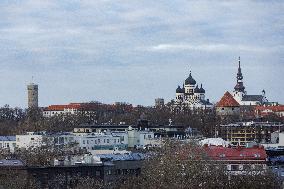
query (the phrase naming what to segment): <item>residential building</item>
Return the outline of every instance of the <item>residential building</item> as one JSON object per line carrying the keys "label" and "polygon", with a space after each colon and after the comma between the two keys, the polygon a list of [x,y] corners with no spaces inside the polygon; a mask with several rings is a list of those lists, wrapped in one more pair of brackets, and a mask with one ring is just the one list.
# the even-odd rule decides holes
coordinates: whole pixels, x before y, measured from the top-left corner
{"label": "residential building", "polygon": [[26,149],[40,147],[42,146],[44,141],[43,140],[44,133],[38,132],[27,132],[27,134],[23,135],[16,135],[16,147],[19,148],[24,148]]}
{"label": "residential building", "polygon": [[235,148],[219,146],[209,146],[205,145],[204,148],[205,152],[212,161],[216,161],[221,164],[223,164],[226,166],[227,170],[230,175],[237,175],[256,174],[260,174],[267,169],[266,160],[267,157],[266,152],[263,147],[258,147],[258,146],[251,148],[247,148],[239,147]]}
{"label": "residential building", "polygon": [[220,125],[220,129],[217,135],[225,140],[229,142],[234,146],[246,146],[247,143],[255,142],[258,143],[270,143],[271,141],[271,133],[275,132],[276,131],[284,131],[284,124],[272,122],[255,122],[251,121],[253,122],[240,122],[222,125]]}
{"label": "residential building", "polygon": [[128,112],[132,111],[133,107],[131,104],[128,104],[124,102],[117,102],[114,104],[104,104],[97,102],[91,102],[87,103],[71,103],[64,105],[51,105],[43,109],[43,116],[46,117],[50,117],[58,115],[71,115],[79,113],[90,114],[94,114],[98,112],[112,112],[119,111]]}
{"label": "residential building", "polygon": [[82,135],[76,136],[76,139],[75,139],[78,144],[79,148],[89,150],[87,151],[96,150],[112,150],[116,148],[123,150],[127,148],[128,147],[128,143],[124,142],[122,144],[121,139],[121,137],[117,135],[114,135],[110,133],[93,133],[86,135]]}
{"label": "residential building", "polygon": [[14,136],[0,136],[0,149],[3,149],[8,150],[13,153],[15,149],[16,145],[16,137]]}
{"label": "residential building", "polygon": [[256,106],[254,110],[256,118],[257,117],[265,117],[271,115],[276,115],[280,117],[284,118],[284,105],[280,105],[270,106],[263,105],[265,106]]}

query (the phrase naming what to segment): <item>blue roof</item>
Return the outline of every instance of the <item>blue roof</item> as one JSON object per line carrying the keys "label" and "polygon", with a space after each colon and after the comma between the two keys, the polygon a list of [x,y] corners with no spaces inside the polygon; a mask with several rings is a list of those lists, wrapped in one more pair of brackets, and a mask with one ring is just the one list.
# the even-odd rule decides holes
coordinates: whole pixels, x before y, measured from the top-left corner
{"label": "blue roof", "polygon": [[0,141],[16,141],[16,136],[0,136]]}
{"label": "blue roof", "polygon": [[269,157],[269,159],[268,157],[269,161],[274,162],[284,162],[284,156],[278,156],[274,157]]}
{"label": "blue roof", "polygon": [[13,159],[12,160],[0,159],[0,167],[3,166],[24,166],[24,164],[21,160]]}

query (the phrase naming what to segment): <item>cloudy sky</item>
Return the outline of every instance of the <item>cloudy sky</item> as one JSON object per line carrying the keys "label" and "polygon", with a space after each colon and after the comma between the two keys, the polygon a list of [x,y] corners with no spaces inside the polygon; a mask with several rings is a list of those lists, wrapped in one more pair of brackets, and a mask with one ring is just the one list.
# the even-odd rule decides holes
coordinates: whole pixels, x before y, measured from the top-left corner
{"label": "cloudy sky", "polygon": [[152,105],[156,97],[162,97],[167,101],[175,97],[175,90],[178,84],[182,85],[191,70],[193,76],[199,84],[203,83],[207,98],[214,102],[218,101],[227,90],[232,91],[236,82],[237,60],[240,55],[244,77],[244,83],[248,94],[260,94],[262,89],[265,89],[269,100],[284,103],[284,31],[284,1],[196,1],[182,0],[176,1],[154,0],[97,0],[93,1],[89,0],[41,0],[0,0],[0,105],[9,104],[13,106],[27,107],[27,99],[26,84],[33,81],[39,84],[39,104],[43,106],[54,104],[63,104],[71,102],[83,102],[95,100],[107,103],[112,103],[118,101],[125,101],[133,104]]}

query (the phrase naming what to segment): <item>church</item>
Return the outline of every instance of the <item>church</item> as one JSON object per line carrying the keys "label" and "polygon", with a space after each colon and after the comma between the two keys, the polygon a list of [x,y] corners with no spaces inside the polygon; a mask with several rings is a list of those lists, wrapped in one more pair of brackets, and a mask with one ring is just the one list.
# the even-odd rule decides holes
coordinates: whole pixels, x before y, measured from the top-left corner
{"label": "church", "polygon": [[182,110],[183,108],[196,109],[204,109],[213,108],[213,104],[209,102],[209,99],[205,100],[205,90],[201,83],[200,88],[196,81],[192,76],[191,71],[187,79],[183,82],[183,87],[178,86],[176,90],[176,97],[174,103],[176,109]]}
{"label": "church", "polygon": [[268,101],[265,96],[265,90],[262,90],[262,94],[258,95],[248,95],[246,91],[245,92],[245,87],[243,83],[243,77],[241,69],[240,58],[239,56],[238,65],[237,80],[237,82],[234,88],[233,95],[234,99],[241,105],[243,106],[246,105],[254,105],[252,106],[259,105],[263,105],[268,102]]}

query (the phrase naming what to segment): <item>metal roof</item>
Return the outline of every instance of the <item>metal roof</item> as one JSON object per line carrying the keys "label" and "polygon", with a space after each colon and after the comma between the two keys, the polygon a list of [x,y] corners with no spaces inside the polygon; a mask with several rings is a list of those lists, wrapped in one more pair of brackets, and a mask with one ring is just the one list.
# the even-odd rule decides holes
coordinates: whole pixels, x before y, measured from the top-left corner
{"label": "metal roof", "polygon": [[244,95],[242,99],[242,101],[257,101],[262,102],[263,100],[263,96],[261,95]]}
{"label": "metal roof", "polygon": [[24,166],[24,163],[20,160],[14,159],[8,160],[4,159],[0,159],[0,167],[3,166]]}
{"label": "metal roof", "polygon": [[0,141],[16,141],[16,136],[0,136]]}
{"label": "metal roof", "polygon": [[127,153],[125,154],[98,154],[97,156],[101,158],[102,159],[109,159],[111,161],[124,161],[135,160],[137,161],[145,159],[145,154],[139,153]]}

